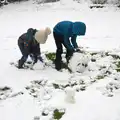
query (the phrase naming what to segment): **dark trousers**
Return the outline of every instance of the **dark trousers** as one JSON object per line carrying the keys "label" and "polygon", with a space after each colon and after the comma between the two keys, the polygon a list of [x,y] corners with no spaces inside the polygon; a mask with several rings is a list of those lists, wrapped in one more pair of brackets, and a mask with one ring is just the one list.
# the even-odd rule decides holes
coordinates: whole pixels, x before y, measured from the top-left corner
{"label": "dark trousers", "polygon": [[73,51],[67,49],[66,45],[64,43],[64,36],[63,35],[59,35],[54,32],[53,33],[54,37],[56,46],[57,48],[56,53],[55,66],[56,69],[59,70],[61,69],[62,60],[62,56],[61,55],[63,52],[63,44],[64,46],[67,50],[66,56],[67,62],[68,62],[70,58],[73,54]]}
{"label": "dark trousers", "polygon": [[18,45],[20,50],[22,54],[22,58],[20,59],[24,59],[28,57],[28,55],[26,55],[26,51],[24,45],[24,44],[21,39],[20,37],[18,40]]}
{"label": "dark trousers", "polygon": [[22,68],[22,67],[28,56],[27,54],[26,56],[26,50],[25,52],[24,44],[21,39],[20,37],[18,40],[18,45],[20,50],[22,54],[22,56],[20,60],[18,62],[18,67],[21,68]]}
{"label": "dark trousers", "polygon": [[24,54],[24,43],[21,42],[21,39],[18,39],[18,45],[20,50],[22,54],[23,56]]}

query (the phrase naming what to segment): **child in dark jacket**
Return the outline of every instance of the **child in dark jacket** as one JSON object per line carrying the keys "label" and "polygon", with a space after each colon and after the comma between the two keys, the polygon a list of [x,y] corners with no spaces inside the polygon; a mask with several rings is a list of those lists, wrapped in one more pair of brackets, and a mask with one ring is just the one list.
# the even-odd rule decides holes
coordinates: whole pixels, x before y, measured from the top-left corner
{"label": "child in dark jacket", "polygon": [[67,63],[68,63],[71,57],[75,51],[78,52],[81,50],[79,49],[77,44],[76,39],[79,34],[79,36],[81,35],[85,35],[86,31],[86,25],[82,22],[76,22],[66,21],[62,21],[60,22],[56,25],[55,26],[53,29],[53,33],[57,49],[56,52],[55,67],[58,70],[62,69],[61,68],[62,59],[61,54],[63,53],[63,49],[62,45],[64,45],[64,47],[65,47],[67,51],[66,56]]}
{"label": "child in dark jacket", "polygon": [[46,27],[44,31],[44,28],[43,30],[39,30],[39,31],[35,29],[31,28],[28,29],[27,32],[21,35],[18,40],[18,45],[20,50],[22,54],[22,56],[20,60],[18,62],[18,66],[19,70],[21,68],[23,68],[23,66],[28,57],[29,54],[30,56],[34,62],[32,63],[35,64],[39,59],[42,63],[43,61],[43,60],[41,56],[40,48],[40,44],[44,44],[46,41],[48,36],[51,32],[50,28]]}

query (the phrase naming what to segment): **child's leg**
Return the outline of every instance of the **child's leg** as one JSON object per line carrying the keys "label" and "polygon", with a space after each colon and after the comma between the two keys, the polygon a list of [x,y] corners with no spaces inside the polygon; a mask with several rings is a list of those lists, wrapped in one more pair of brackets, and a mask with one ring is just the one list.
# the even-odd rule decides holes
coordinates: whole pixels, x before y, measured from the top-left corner
{"label": "child's leg", "polygon": [[18,62],[18,68],[22,68],[25,61],[26,61],[27,57],[28,56],[24,56],[25,53],[24,48],[24,43],[22,43],[20,38],[19,37],[18,44],[19,48],[22,54],[22,56],[20,60]]}
{"label": "child's leg", "polygon": [[18,46],[22,54],[23,56],[24,54],[24,43],[22,43],[20,37],[18,40]]}
{"label": "child's leg", "polygon": [[53,33],[55,41],[56,46],[57,48],[56,53],[55,66],[56,69],[59,70],[61,69],[61,63],[62,59],[61,55],[63,52],[62,42],[63,40],[63,36],[55,34],[56,33]]}
{"label": "child's leg", "polygon": [[73,51],[67,50],[66,57],[67,63],[69,63],[69,61],[73,55]]}

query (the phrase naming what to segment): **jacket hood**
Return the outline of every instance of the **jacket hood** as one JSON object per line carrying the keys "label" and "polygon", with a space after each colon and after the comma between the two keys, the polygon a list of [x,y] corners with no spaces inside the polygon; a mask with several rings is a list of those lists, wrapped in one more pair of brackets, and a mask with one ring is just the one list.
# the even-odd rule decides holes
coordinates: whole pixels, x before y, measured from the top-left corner
{"label": "jacket hood", "polygon": [[72,29],[73,34],[78,35],[85,35],[86,31],[86,25],[82,22],[74,22],[73,25],[73,31]]}

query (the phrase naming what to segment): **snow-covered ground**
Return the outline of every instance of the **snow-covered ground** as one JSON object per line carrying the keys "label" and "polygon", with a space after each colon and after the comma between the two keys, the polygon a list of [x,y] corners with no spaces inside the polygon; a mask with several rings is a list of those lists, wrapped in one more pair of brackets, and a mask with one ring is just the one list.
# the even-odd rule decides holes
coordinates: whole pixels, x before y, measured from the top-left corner
{"label": "snow-covered ground", "polygon": [[[51,3],[42,5],[38,5],[33,2],[29,1],[30,2],[24,2],[12,4],[7,5],[0,8],[0,56],[1,54],[0,65],[1,69],[0,70],[0,120],[53,120],[53,112],[56,108],[66,113],[62,116],[61,120],[120,120],[120,73],[116,71],[117,67],[116,65],[119,61],[120,49],[120,35],[119,31],[120,23],[120,11],[118,8],[111,6],[107,6],[101,9],[99,8],[90,9],[88,4],[80,4],[74,3],[65,5],[61,5],[59,2],[55,3]],[[81,21],[86,22],[87,30],[85,37],[77,37],[79,46],[82,46],[85,52],[84,55],[89,56],[90,60],[87,67],[83,73],[75,72],[70,74],[67,70],[63,70],[63,72],[59,72],[51,67],[47,67],[43,70],[20,70],[8,64],[12,61],[18,60],[21,56],[20,52],[17,45],[17,40],[20,35],[25,32],[28,28],[32,27],[38,29],[48,26],[52,29],[57,22],[62,20]],[[41,46],[41,50],[43,54],[47,51],[51,52],[55,52],[56,48],[52,34],[51,34],[46,44]],[[67,86],[72,88],[75,92],[75,103],[69,103],[65,101],[66,91]],[[118,59],[115,58],[117,55]]]}

